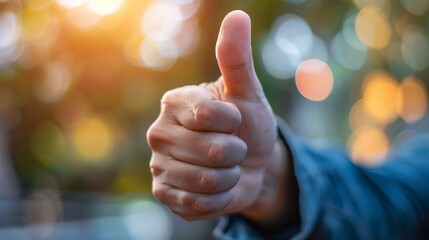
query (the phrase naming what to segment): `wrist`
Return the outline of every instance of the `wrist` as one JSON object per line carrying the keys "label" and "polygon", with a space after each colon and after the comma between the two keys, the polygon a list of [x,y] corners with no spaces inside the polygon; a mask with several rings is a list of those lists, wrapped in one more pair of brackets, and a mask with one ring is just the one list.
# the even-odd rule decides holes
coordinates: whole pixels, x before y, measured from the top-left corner
{"label": "wrist", "polygon": [[286,199],[284,188],[285,186],[285,176],[286,178],[288,155],[284,143],[278,138],[277,138],[268,166],[262,170],[262,186],[257,198],[249,207],[240,212],[240,214],[250,221],[256,224],[266,224],[273,221],[273,219],[277,219],[278,215],[284,211],[279,211]]}
{"label": "wrist", "polygon": [[258,198],[250,207],[240,213],[251,224],[262,233],[274,233],[290,227],[299,225],[300,221],[299,210],[299,189],[293,169],[293,164],[290,153],[282,139],[278,138],[275,145],[269,166],[264,171],[263,186]]}

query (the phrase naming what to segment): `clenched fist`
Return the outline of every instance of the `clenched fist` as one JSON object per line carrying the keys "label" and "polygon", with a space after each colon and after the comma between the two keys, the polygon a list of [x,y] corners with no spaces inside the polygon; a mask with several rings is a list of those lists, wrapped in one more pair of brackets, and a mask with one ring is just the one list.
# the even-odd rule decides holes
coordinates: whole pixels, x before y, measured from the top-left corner
{"label": "clenched fist", "polygon": [[278,140],[275,120],[270,106],[266,99],[253,66],[250,38],[250,19],[246,13],[239,11],[233,11],[226,16],[221,26],[216,48],[217,61],[222,75],[217,81],[194,86],[187,86],[169,91],[162,98],[160,115],[148,130],[147,136],[149,144],[153,151],[150,166],[153,176],[153,193],[157,199],[183,218],[190,220],[209,218],[230,213],[239,213],[250,218],[260,219],[269,217],[271,205],[283,200],[279,185],[285,168],[286,155],[284,145]]}

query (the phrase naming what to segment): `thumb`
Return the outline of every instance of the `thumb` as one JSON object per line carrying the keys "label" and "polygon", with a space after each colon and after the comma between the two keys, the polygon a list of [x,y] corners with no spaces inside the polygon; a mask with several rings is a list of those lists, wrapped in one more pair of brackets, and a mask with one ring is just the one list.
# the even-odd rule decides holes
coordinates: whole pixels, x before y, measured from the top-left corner
{"label": "thumb", "polygon": [[243,11],[236,10],[229,13],[224,19],[221,25],[219,34],[216,45],[216,54],[217,60],[224,82],[226,94],[237,97],[250,100],[259,99],[263,98],[264,95],[260,84],[255,72],[253,62],[251,44],[251,24],[250,17]]}

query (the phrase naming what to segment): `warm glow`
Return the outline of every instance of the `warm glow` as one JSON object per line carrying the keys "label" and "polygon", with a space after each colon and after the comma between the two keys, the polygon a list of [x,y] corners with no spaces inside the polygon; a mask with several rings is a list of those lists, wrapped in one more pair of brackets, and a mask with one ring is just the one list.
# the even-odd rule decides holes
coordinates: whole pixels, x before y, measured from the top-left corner
{"label": "warm glow", "polygon": [[173,42],[168,42],[160,43],[153,41],[149,39],[146,39],[141,42],[140,49],[139,48],[141,61],[144,67],[160,70],[166,70],[172,67],[176,60],[178,52],[178,46]]}
{"label": "warm glow", "polygon": [[401,85],[400,92],[401,97],[398,97],[396,103],[396,107],[399,114],[406,122],[411,123],[415,122],[419,120],[423,117],[427,110],[428,104],[427,94],[424,85],[417,79],[413,77],[408,77],[403,81]]}
{"label": "warm glow", "polygon": [[361,130],[354,133],[351,137],[349,142],[350,150],[351,155],[354,162],[358,164],[367,165],[375,165],[381,163],[384,159],[389,149],[389,140],[387,136],[379,129],[375,128],[366,128]]}
{"label": "warm glow", "polygon": [[75,8],[81,6],[88,1],[86,0],[56,0],[57,3],[62,6],[66,8]]}
{"label": "warm glow", "polygon": [[41,10],[47,8],[52,2],[52,0],[27,0],[26,3],[28,7],[33,9],[36,10]]}
{"label": "warm glow", "polygon": [[99,15],[104,15],[111,14],[116,12],[123,6],[124,2],[124,0],[89,0],[88,3],[90,10]]}
{"label": "warm glow", "polygon": [[140,47],[141,49],[141,44],[143,40],[143,38],[142,34],[138,33],[134,33],[126,39],[122,46],[124,55],[129,62],[137,66],[141,67],[145,67],[145,66],[141,58]]}
{"label": "warm glow", "polygon": [[311,59],[303,62],[299,65],[295,75],[296,79],[296,84],[299,91],[303,96],[313,101],[321,101],[327,98],[331,92],[333,88],[333,75],[331,70],[329,66],[325,63],[319,60],[315,59]]}
{"label": "warm glow", "polygon": [[395,103],[397,100],[399,89],[398,83],[396,81],[392,76],[387,73],[379,71],[381,72],[374,72],[369,74],[365,80],[364,87],[363,97],[364,101],[364,106],[367,114],[377,122],[381,124],[387,124],[392,122],[398,117],[397,112],[395,107]]}
{"label": "warm glow", "polygon": [[170,40],[178,34],[182,27],[182,23],[183,17],[181,12],[178,6],[172,3],[166,2],[156,1],[151,4],[147,9],[141,21],[141,31],[149,38],[154,41],[165,41]]}
{"label": "warm glow", "polygon": [[380,9],[382,9],[386,11],[389,11],[391,7],[390,0],[353,0],[354,4],[359,8],[361,9],[370,6],[374,6]]}
{"label": "warm glow", "polygon": [[113,145],[113,133],[108,127],[106,123],[100,119],[92,117],[84,120],[77,125],[73,132],[72,139],[75,148],[79,154],[87,160],[91,160],[96,162],[103,159],[112,149]]}
{"label": "warm glow", "polygon": [[67,14],[67,18],[68,22],[78,28],[86,30],[90,29],[98,25],[101,20],[101,16],[98,15],[93,13],[91,9],[90,10],[88,6],[84,5],[83,6],[69,10]]}
{"label": "warm glow", "polygon": [[35,95],[40,99],[45,102],[54,102],[61,98],[65,93],[68,89],[71,81],[70,72],[66,65],[62,63],[58,62],[48,63],[45,67],[45,72],[44,76],[41,80],[40,84],[34,88]]}
{"label": "warm glow", "polygon": [[52,21],[51,16],[48,11],[34,11],[30,9],[28,9],[22,13],[23,33],[22,35],[23,39],[28,40],[28,41],[35,40],[43,36],[50,28],[52,24]]}
{"label": "warm glow", "polygon": [[368,115],[365,110],[364,104],[364,100],[362,99],[358,101],[352,106],[352,107],[349,113],[349,124],[352,131],[356,131],[364,127],[368,127],[374,125],[373,121],[372,120]]}
{"label": "warm glow", "polygon": [[369,47],[377,49],[381,49],[385,47],[389,42],[391,34],[391,29],[388,22],[388,17],[383,11],[378,8],[373,6],[369,6],[362,9],[358,14],[356,18],[355,24],[356,32],[359,38],[363,43]]}

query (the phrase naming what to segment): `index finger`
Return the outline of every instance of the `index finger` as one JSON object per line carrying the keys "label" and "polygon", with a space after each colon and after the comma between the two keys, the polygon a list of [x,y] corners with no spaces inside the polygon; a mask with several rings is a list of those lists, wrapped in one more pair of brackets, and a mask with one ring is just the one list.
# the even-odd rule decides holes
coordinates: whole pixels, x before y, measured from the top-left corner
{"label": "index finger", "polygon": [[224,102],[214,98],[207,90],[202,87],[196,86],[186,86],[181,88],[175,89],[168,92],[164,95],[161,101],[161,115],[166,117],[190,130],[215,132],[224,133],[233,133],[239,129],[241,122],[241,115],[239,109],[233,104],[228,102]]}

